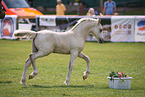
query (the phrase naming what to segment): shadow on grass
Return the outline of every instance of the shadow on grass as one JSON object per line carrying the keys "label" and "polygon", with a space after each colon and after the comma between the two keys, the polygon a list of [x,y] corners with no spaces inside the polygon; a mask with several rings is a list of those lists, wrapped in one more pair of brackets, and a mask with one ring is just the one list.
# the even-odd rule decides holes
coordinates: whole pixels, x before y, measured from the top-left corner
{"label": "shadow on grass", "polygon": [[92,85],[71,85],[67,86],[67,85],[53,86],[48,86],[36,85],[32,85],[32,87],[37,88],[91,88],[104,89],[109,89],[109,87],[100,87],[102,88]]}
{"label": "shadow on grass", "polygon": [[0,81],[0,84],[7,83],[9,84],[13,82],[9,81]]}
{"label": "shadow on grass", "polygon": [[84,87],[89,88],[91,88],[95,86],[93,85],[85,85],[87,86],[83,85],[68,85],[70,86],[65,85],[55,86],[48,86],[36,85],[32,85],[32,87],[39,88],[60,88],[58,87],[64,88],[68,88],[66,87],[73,88],[86,88]]}
{"label": "shadow on grass", "polygon": [[22,70],[22,68],[10,68],[10,70]]}

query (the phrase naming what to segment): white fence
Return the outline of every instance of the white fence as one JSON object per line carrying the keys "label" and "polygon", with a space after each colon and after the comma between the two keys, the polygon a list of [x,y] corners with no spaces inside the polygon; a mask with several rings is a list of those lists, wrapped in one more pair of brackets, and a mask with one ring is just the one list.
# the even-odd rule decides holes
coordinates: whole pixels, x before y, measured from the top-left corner
{"label": "white fence", "polygon": [[[101,23],[103,27],[103,35],[105,39],[105,41],[120,42],[145,42],[145,16],[107,16],[99,17],[101,16],[91,17],[93,18],[101,18]],[[56,31],[61,31],[62,33],[67,30],[68,30],[76,24],[77,20],[87,16],[53,16],[44,15],[40,16],[37,16],[36,19],[36,26],[35,30],[37,31],[46,29]],[[7,39],[15,39],[15,37],[13,35],[14,30],[19,29],[31,30],[30,27],[28,27],[23,28],[23,26],[20,27],[21,24],[17,24],[18,22],[17,16],[9,15],[10,16],[6,16],[3,20],[0,20],[0,29],[1,27],[0,34],[0,39],[6,38]],[[89,41],[96,41],[96,39],[90,34],[87,39]],[[19,25],[19,26],[18,28],[17,25]],[[30,29],[26,29],[28,28]]]}

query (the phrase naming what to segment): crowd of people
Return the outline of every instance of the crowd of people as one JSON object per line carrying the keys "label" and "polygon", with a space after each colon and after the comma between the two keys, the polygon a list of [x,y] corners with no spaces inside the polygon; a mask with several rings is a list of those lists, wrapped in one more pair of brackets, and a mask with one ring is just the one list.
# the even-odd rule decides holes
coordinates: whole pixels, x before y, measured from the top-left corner
{"label": "crowd of people", "polygon": [[[103,13],[100,13],[100,16],[109,15],[116,15],[119,13],[116,13],[116,3],[115,2],[111,0],[107,0],[104,4],[104,6]],[[93,16],[98,15],[98,12],[93,9],[95,8],[90,8],[87,13],[87,16]],[[97,12],[97,13],[96,14],[96,12]]]}
{"label": "crowd of people", "polygon": [[[111,0],[107,0],[104,4],[104,6],[103,13],[100,13],[100,16],[109,15],[117,15],[116,10],[116,3],[115,2]],[[66,9],[65,5],[60,1],[62,0],[57,0],[56,11],[56,15],[65,15]],[[94,16],[98,15],[98,12],[93,9],[95,8],[90,8],[87,13],[86,15],[89,16]],[[3,11],[2,7],[0,3],[0,19],[4,18],[5,14],[4,9]],[[1,3],[1,0],[0,1]]]}
{"label": "crowd of people", "polygon": [[[115,2],[111,0],[106,0],[108,1],[104,2],[104,6],[103,13],[100,13],[101,16],[108,15],[116,15],[119,13],[116,13],[116,3]],[[62,0],[57,0],[56,11],[56,15],[65,15],[66,9],[65,5],[60,1]],[[98,11],[95,11],[94,8],[90,8],[87,13],[86,15],[89,16],[94,16],[98,15]],[[82,3],[79,4],[82,5]]]}

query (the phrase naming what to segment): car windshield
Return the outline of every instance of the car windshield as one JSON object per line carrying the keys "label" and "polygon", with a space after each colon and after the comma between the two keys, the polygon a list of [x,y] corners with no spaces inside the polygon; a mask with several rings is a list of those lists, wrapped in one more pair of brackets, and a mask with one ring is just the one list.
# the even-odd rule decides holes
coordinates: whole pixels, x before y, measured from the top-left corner
{"label": "car windshield", "polygon": [[3,0],[3,1],[6,5],[8,8],[29,8],[30,7],[26,1],[24,0]]}

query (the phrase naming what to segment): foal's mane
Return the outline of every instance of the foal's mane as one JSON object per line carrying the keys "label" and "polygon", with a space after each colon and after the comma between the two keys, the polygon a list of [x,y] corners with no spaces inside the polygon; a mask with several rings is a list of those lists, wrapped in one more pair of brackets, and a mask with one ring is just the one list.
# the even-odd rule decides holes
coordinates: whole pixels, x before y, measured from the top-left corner
{"label": "foal's mane", "polygon": [[88,18],[80,18],[82,19],[78,20],[76,25],[72,27],[74,28],[70,29],[70,31],[72,31],[80,24],[85,21],[86,21],[99,22],[99,20],[98,19]]}

